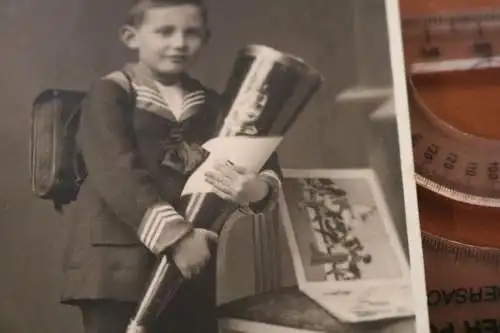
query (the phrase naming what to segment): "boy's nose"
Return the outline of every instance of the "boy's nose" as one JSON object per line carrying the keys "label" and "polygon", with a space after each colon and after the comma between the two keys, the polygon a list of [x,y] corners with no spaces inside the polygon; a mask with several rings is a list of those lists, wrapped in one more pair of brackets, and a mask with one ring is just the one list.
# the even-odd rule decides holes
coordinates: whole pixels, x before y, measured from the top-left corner
{"label": "boy's nose", "polygon": [[173,35],[171,40],[172,46],[176,48],[181,49],[185,48],[187,44],[186,43],[186,38],[184,34],[182,33],[177,33]]}

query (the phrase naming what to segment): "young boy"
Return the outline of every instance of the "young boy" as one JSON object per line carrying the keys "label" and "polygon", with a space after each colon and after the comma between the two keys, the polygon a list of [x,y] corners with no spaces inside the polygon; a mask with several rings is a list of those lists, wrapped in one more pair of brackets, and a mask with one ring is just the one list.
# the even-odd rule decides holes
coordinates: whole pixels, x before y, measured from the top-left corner
{"label": "young boy", "polygon": [[[89,92],[83,108],[79,138],[88,173],[77,200],[71,208],[72,229],[64,267],[65,279],[62,303],[80,306],[85,332],[124,333],[149,280],[154,264],[160,255],[168,253],[187,281],[148,333],[162,332],[177,333],[216,333],[215,269],[212,244],[216,242],[217,235],[207,230],[194,229],[177,210],[180,194],[189,175],[203,159],[201,145],[213,136],[221,120],[217,94],[186,74],[210,36],[206,10],[201,0],[141,0],[134,5],[121,35],[126,45],[138,53],[138,63],[126,66],[124,70],[111,73],[95,83]],[[206,174],[206,180],[220,197],[240,204],[244,210],[255,214],[263,211],[273,203],[280,183],[281,175],[275,153],[258,175],[223,161]]]}

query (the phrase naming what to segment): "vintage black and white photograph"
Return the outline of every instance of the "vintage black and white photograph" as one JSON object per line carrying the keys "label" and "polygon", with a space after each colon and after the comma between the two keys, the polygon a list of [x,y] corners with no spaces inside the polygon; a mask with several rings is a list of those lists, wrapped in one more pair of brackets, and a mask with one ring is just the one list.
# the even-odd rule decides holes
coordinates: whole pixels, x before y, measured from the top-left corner
{"label": "vintage black and white photograph", "polygon": [[427,312],[424,301],[414,295],[425,291],[412,163],[408,117],[401,88],[404,76],[397,4],[390,0],[122,0],[93,1],[69,0],[7,0],[0,2],[0,35],[5,44],[2,53],[1,143],[0,245],[2,272],[0,276],[0,332],[19,333],[128,333],[385,332],[419,332]]}

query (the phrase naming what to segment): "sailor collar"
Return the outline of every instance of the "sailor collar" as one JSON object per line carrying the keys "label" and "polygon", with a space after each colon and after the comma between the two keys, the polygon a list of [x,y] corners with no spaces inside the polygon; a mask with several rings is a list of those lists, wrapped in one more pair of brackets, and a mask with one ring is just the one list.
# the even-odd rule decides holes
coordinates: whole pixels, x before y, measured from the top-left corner
{"label": "sailor collar", "polygon": [[183,111],[181,117],[177,118],[169,105],[168,101],[163,97],[158,88],[157,84],[149,70],[143,64],[129,64],[125,67],[125,71],[131,76],[132,85],[135,91],[136,97],[136,107],[153,113],[163,118],[173,122],[183,122],[195,115],[202,110],[207,101],[207,92],[200,82],[186,75],[183,76],[181,84],[185,93],[183,97],[182,106]]}

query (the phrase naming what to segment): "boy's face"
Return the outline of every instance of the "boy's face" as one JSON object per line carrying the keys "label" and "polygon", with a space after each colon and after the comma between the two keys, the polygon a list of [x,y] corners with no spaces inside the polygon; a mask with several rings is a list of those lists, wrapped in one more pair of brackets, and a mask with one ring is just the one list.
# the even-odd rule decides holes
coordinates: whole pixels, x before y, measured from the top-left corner
{"label": "boy's face", "polygon": [[208,34],[202,14],[201,9],[196,6],[187,4],[185,5],[176,5],[151,8],[146,11],[142,25],[132,30],[127,43],[131,48],[138,50],[139,54],[139,61],[147,66],[156,73],[166,75],[183,73],[188,69],[195,59],[208,37]]}

